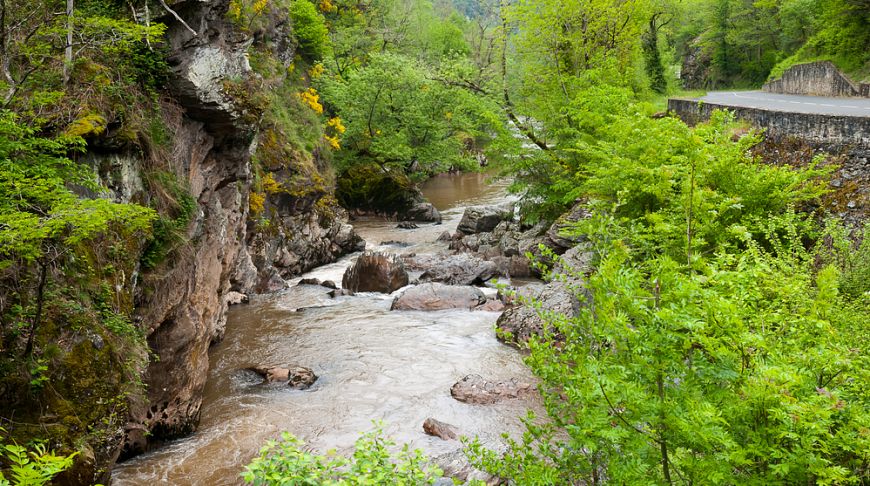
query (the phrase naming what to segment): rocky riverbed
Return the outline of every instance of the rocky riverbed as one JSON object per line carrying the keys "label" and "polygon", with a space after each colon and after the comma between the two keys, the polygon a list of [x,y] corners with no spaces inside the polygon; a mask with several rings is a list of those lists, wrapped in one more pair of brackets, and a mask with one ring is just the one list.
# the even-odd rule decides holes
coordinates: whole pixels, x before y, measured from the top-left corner
{"label": "rocky riverbed", "polygon": [[[459,442],[442,438],[458,434],[482,437],[486,443],[498,448],[501,433],[519,434],[523,430],[519,419],[530,408],[542,413],[533,377],[522,362],[522,353],[497,340],[494,326],[506,304],[495,288],[483,284],[493,278],[524,287],[534,281],[515,277],[484,251],[450,249],[474,234],[479,241],[495,234],[455,231],[464,216],[466,225],[479,225],[467,219],[478,213],[498,212],[493,228],[513,224],[502,184],[488,184],[482,175],[470,174],[433,179],[433,200],[443,216],[443,224],[417,223],[417,229],[398,229],[396,220],[358,219],[353,225],[376,257],[364,267],[348,271],[360,259],[360,252],[289,281],[290,289],[270,296],[252,297],[250,303],[232,306],[229,313],[225,338],[210,351],[211,367],[205,389],[200,429],[191,436],[119,465],[113,477],[115,484],[239,484],[242,467],[255,455],[263,442],[286,430],[302,438],[311,448],[348,450],[360,432],[372,429],[372,420],[385,421],[387,433],[426,452],[446,469],[464,478],[469,471],[462,465]],[[471,205],[498,209],[465,211]],[[330,288],[344,280],[342,289]],[[379,279],[385,286],[370,285]],[[547,227],[538,236],[546,238]]]}

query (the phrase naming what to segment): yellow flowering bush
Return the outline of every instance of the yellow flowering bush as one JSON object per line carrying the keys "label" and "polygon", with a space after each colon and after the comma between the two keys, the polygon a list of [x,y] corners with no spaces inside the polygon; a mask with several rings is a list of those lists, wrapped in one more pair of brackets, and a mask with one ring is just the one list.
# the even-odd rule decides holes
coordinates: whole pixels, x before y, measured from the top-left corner
{"label": "yellow flowering bush", "polygon": [[256,214],[262,213],[264,210],[265,194],[258,192],[252,192],[249,197],[249,206],[251,213]]}
{"label": "yellow flowering bush", "polygon": [[319,8],[322,12],[327,13],[332,13],[337,12],[338,9],[337,6],[332,3],[331,0],[321,0],[319,4]]}
{"label": "yellow flowering bush", "polygon": [[335,130],[338,134],[342,134],[346,132],[346,127],[342,123],[341,119],[338,117],[333,117],[327,122],[327,126]]}
{"label": "yellow flowering bush", "polygon": [[315,63],[308,71],[309,76],[313,79],[315,79],[322,75],[325,69],[322,63]]}
{"label": "yellow flowering bush", "polygon": [[330,145],[334,150],[338,150],[342,147],[340,147],[340,142],[337,136],[333,136],[327,135],[325,133],[324,138]]}
{"label": "yellow flowering bush", "polygon": [[323,114],[323,107],[319,100],[319,95],[315,88],[308,88],[307,90],[302,92],[298,95],[302,101],[318,114]]}
{"label": "yellow flowering bush", "polygon": [[262,187],[267,193],[274,194],[282,191],[283,188],[282,185],[275,180],[272,173],[268,173],[262,180]]}

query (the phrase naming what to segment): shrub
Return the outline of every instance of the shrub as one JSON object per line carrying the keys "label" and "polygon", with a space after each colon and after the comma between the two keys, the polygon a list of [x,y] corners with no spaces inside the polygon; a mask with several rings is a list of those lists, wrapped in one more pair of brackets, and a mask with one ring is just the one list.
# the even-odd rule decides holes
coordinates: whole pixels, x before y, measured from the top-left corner
{"label": "shrub", "polygon": [[418,450],[411,451],[406,444],[397,455],[393,456],[389,450],[396,445],[389,439],[384,437],[380,426],[375,430],[363,435],[357,441],[352,456],[347,458],[330,453],[325,456],[312,454],[302,450],[302,442],[287,432],[283,433],[281,441],[269,441],[261,451],[259,456],[250,463],[242,475],[246,482],[257,486],[266,485],[359,485],[386,484],[403,486],[432,484],[442,475],[440,470],[427,464],[423,454]]}

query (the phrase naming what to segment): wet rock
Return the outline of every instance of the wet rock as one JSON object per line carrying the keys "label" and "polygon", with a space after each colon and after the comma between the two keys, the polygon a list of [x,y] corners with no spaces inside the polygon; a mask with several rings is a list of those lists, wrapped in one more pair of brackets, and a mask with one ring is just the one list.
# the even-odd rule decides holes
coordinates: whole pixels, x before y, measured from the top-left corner
{"label": "wet rock", "polygon": [[[530,304],[519,303],[506,309],[496,322],[497,338],[501,341],[516,346],[520,346],[527,342],[532,335],[542,335],[545,323],[538,310]],[[561,282],[552,282],[545,285],[527,286],[519,291],[521,301],[530,299],[541,303],[541,310],[558,313],[571,317],[577,316],[582,305],[576,294],[583,291],[578,288],[576,283],[572,284]]]}
{"label": "wet rock", "polygon": [[402,241],[394,240],[386,240],[380,242],[381,247],[382,246],[394,246],[402,248],[410,246],[410,243]]}
{"label": "wet rock", "polygon": [[379,292],[388,294],[409,284],[409,277],[402,262],[394,256],[376,252],[366,251],[344,273],[342,281],[342,287],[353,293],[358,292]]}
{"label": "wet rock", "polygon": [[456,450],[436,457],[432,460],[442,471],[445,478],[451,478],[462,483],[466,483],[477,480],[489,485],[499,484],[498,478],[475,468],[470,464],[467,457],[461,448]]}
{"label": "wet rock", "polygon": [[450,233],[451,232],[445,231],[436,239],[436,241],[441,242],[447,242],[451,241],[452,237]]}
{"label": "wet rock", "polygon": [[479,289],[467,285],[455,286],[438,283],[428,283],[416,286],[407,289],[394,299],[390,310],[409,310],[430,311],[459,308],[472,309],[486,303],[486,297]]}
{"label": "wet rock", "polygon": [[421,201],[416,203],[404,213],[404,218],[411,221],[424,222],[432,222],[438,224],[442,223],[442,217],[439,211],[430,203],[426,201]]}
{"label": "wet rock", "polygon": [[581,236],[572,236],[564,234],[566,230],[579,221],[590,218],[592,214],[585,201],[575,204],[570,211],[559,217],[550,227],[547,231],[545,244],[551,248],[558,254],[560,254],[586,239]]}
{"label": "wet rock", "polygon": [[413,222],[409,221],[401,221],[396,227],[396,228],[401,229],[415,229],[419,228],[419,226]]}
{"label": "wet rock", "polygon": [[327,293],[332,298],[336,298],[336,297],[353,295],[353,293],[346,289],[334,289]]}
{"label": "wet rock", "polygon": [[319,279],[315,278],[304,278],[299,281],[298,285],[310,285],[319,286],[321,285],[321,281]]}
{"label": "wet rock", "polygon": [[336,283],[334,281],[330,280],[325,280],[320,283],[321,286],[326,288],[333,289],[337,289],[338,287]]}
{"label": "wet rock", "polygon": [[437,257],[424,262],[418,260],[418,263],[426,263],[420,266],[426,270],[418,279],[422,282],[440,282],[455,285],[466,285],[481,284],[499,275],[498,269],[496,264],[468,254],[459,254],[455,255],[438,255]]}
{"label": "wet rock", "polygon": [[460,435],[458,429],[452,425],[442,422],[430,417],[425,420],[423,424],[423,430],[428,435],[438,437],[444,440],[457,440]]}
{"label": "wet rock", "polygon": [[225,300],[228,305],[237,305],[243,303],[247,303],[249,299],[248,296],[240,292],[230,291],[225,296]]}
{"label": "wet rock", "polygon": [[472,234],[493,231],[497,225],[503,221],[511,221],[514,216],[514,203],[502,204],[504,205],[492,206],[470,207],[466,209],[460,222],[457,228],[458,232],[466,234]]}
{"label": "wet rock", "polygon": [[311,369],[296,365],[286,366],[288,367],[274,366],[255,366],[248,369],[262,376],[267,383],[281,383],[285,384],[289,387],[300,390],[309,388],[318,378]]}
{"label": "wet rock", "polygon": [[479,375],[473,374],[465,377],[451,387],[451,396],[460,402],[475,404],[492,404],[507,399],[514,399],[529,395],[534,393],[534,386],[528,383],[519,382],[515,379],[496,382],[488,381]]}
{"label": "wet rock", "polygon": [[489,299],[483,304],[479,306],[474,308],[474,310],[486,311],[493,312],[502,312],[506,308],[505,304],[501,301],[497,299]]}

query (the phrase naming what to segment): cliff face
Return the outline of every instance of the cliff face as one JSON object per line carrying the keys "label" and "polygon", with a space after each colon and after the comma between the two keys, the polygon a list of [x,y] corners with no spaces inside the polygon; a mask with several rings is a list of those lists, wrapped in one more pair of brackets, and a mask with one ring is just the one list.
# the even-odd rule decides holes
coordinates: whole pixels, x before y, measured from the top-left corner
{"label": "cliff face", "polygon": [[[335,217],[325,218],[315,205],[326,193],[310,197],[302,204],[289,204],[280,212],[281,231],[268,233],[258,232],[248,216],[252,176],[251,157],[258,140],[257,117],[227,93],[227,83],[256,79],[248,63],[247,51],[255,39],[238,31],[225,19],[229,0],[187,0],[170,5],[197,35],[170,15],[158,20],[167,24],[172,78],[170,89],[173,100],[164,103],[164,122],[170,129],[172,142],[167,151],[168,170],[185,185],[196,204],[180,245],[163,264],[143,274],[136,292],[136,318],[147,331],[147,341],[153,356],[144,375],[148,396],[133,401],[125,433],[124,456],[137,454],[165,440],[186,434],[196,429],[209,362],[208,348],[223,335],[227,309],[226,294],[231,290],[247,293],[277,290],[285,285],[281,277],[290,277],[356,249],[360,241],[337,208]],[[107,178],[118,199],[137,198],[145,168],[112,154],[99,157],[111,159],[116,170]],[[292,60],[291,46],[279,43],[277,57]],[[288,38],[288,24],[276,24],[277,38]],[[151,197],[142,193],[140,200]]]}

